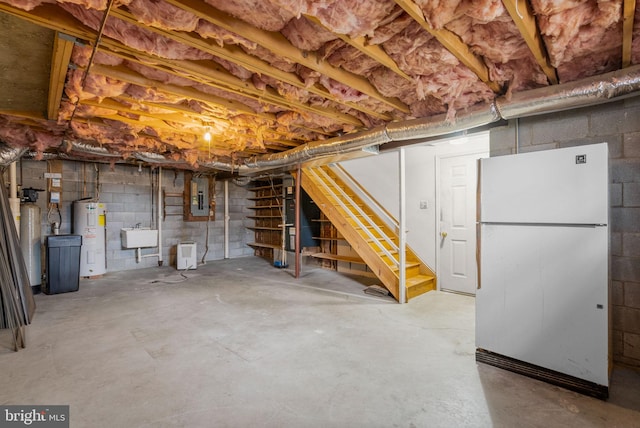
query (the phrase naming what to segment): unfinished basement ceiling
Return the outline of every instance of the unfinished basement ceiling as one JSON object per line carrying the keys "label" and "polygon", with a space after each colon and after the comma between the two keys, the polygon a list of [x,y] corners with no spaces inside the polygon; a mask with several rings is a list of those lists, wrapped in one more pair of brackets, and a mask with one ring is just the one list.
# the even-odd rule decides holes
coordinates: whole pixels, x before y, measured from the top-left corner
{"label": "unfinished basement ceiling", "polygon": [[[558,0],[505,1],[353,0],[296,1],[288,0],[0,0],[0,70],[0,140],[11,147],[27,147],[37,155],[66,152],[75,144],[88,148],[74,156],[113,162],[132,160],[139,151],[159,155],[173,164],[197,170],[221,163],[242,165],[262,156],[296,149],[307,144],[415,118],[444,117],[449,123],[469,110],[537,88],[553,86],[625,68],[640,61],[640,23],[635,22],[635,1]],[[203,137],[208,130],[212,140]]]}

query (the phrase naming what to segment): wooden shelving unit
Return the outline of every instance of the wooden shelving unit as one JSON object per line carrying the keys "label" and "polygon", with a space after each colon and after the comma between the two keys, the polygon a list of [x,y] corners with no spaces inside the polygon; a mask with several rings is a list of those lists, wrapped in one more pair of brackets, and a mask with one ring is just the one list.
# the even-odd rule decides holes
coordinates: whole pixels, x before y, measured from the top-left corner
{"label": "wooden shelving unit", "polygon": [[354,273],[360,275],[372,276],[372,274],[367,268],[365,263],[350,246],[328,219],[321,213],[319,219],[311,220],[320,223],[320,235],[314,238],[320,243],[319,248],[319,252],[308,254],[310,256],[319,260],[321,266],[325,268],[347,273]]}
{"label": "wooden shelving unit", "polygon": [[163,219],[165,219],[169,216],[183,216],[184,194],[183,192],[166,192],[163,188]]}
{"label": "wooden shelving unit", "polygon": [[247,198],[255,204],[247,208],[255,211],[253,215],[247,216],[247,218],[254,220],[254,225],[247,228],[254,231],[255,240],[247,245],[253,248],[256,256],[262,257],[270,261],[274,260],[274,250],[282,249],[283,229],[283,186],[281,181],[257,181],[248,189],[254,193],[254,197]]}

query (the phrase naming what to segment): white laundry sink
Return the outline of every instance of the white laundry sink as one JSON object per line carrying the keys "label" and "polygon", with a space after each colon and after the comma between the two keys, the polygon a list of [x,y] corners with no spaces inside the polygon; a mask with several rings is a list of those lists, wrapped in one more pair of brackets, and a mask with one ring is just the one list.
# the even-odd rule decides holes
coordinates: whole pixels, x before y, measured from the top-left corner
{"label": "white laundry sink", "polygon": [[147,228],[121,228],[121,243],[123,248],[131,248],[154,247],[158,245],[158,230]]}

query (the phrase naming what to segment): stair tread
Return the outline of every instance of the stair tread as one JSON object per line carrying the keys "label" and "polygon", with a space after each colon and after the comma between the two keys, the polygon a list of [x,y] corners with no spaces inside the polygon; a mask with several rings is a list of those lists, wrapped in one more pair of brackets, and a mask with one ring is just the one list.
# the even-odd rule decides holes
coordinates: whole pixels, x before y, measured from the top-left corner
{"label": "stair tread", "polygon": [[422,284],[426,282],[431,281],[435,278],[434,277],[429,275],[417,275],[406,279],[406,288]]}
{"label": "stair tread", "polygon": [[[420,266],[420,263],[418,262],[406,262],[405,264],[405,268],[411,268],[415,267]],[[394,271],[395,271],[399,270],[399,266],[395,266],[395,265],[390,268]]]}

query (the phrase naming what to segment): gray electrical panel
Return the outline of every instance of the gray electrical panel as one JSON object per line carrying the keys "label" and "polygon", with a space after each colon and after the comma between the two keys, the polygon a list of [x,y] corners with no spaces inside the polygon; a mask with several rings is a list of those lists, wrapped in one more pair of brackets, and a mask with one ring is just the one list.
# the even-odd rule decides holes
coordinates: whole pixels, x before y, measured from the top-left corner
{"label": "gray electrical panel", "polygon": [[190,207],[191,215],[196,216],[208,216],[210,207],[209,204],[209,181],[208,177],[193,177],[191,181],[190,198]]}

